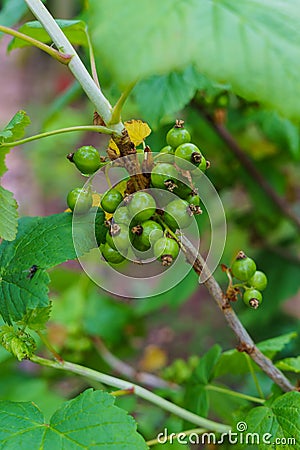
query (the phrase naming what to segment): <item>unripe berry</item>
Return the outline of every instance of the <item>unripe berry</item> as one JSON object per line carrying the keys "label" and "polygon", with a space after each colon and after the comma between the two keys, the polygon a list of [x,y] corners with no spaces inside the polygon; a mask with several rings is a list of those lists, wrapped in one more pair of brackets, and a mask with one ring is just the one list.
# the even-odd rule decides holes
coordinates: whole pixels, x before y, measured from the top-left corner
{"label": "unripe berry", "polygon": [[261,303],[262,301],[262,296],[261,292],[255,289],[248,289],[244,292],[243,296],[243,300],[246,305],[254,309],[257,309]]}
{"label": "unripe berry", "polygon": [[248,281],[254,274],[256,270],[256,265],[254,261],[250,258],[245,255],[242,251],[240,251],[231,267],[231,269],[233,276],[242,281]]}

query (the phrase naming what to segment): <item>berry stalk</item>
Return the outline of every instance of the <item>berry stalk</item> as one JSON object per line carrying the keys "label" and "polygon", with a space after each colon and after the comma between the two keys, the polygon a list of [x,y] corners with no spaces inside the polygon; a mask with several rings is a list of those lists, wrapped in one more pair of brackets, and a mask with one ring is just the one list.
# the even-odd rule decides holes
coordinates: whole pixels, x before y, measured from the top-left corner
{"label": "berry stalk", "polygon": [[231,307],[220,286],[212,275],[210,274],[205,262],[201,255],[197,254],[196,250],[187,239],[183,235],[182,239],[186,252],[187,261],[191,263],[195,271],[198,275],[205,274],[206,281],[204,283],[210,294],[222,311],[229,326],[233,331],[238,339],[238,344],[237,348],[239,351],[247,353],[251,358],[267,375],[271,379],[285,392],[295,390],[295,388],[279,369],[273,364],[271,360],[264,355],[255,345],[252,339]]}

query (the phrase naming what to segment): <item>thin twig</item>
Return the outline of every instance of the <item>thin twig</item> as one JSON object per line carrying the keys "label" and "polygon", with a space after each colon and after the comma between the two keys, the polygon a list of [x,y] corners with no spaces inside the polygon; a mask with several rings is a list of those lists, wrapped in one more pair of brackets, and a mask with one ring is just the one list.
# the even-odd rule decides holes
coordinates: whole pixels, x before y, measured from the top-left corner
{"label": "thin twig", "polygon": [[85,32],[87,39],[89,51],[90,63],[92,76],[95,83],[98,87],[100,90],[100,84],[98,76],[97,69],[96,65],[94,52],[92,44],[89,33],[87,27],[85,28]]}
{"label": "thin twig", "polygon": [[78,374],[79,375],[102,383],[106,385],[115,387],[123,390],[128,389],[133,390],[134,394],[181,418],[206,429],[221,433],[228,432],[231,428],[230,426],[204,418],[183,408],[136,384],[111,376],[83,366],[66,361],[60,362],[51,360],[34,355],[32,355],[30,359],[32,362],[49,367]]}
{"label": "thin twig", "polygon": [[250,158],[243,150],[238,143],[224,125],[216,122],[212,116],[202,109],[200,105],[196,101],[192,101],[192,106],[202,115],[215,131],[221,139],[225,142],[227,146],[237,158],[248,173],[256,182],[273,203],[285,217],[289,219],[300,230],[300,219],[287,204],[286,200],[280,197],[264,177],[258,170]]}
{"label": "thin twig", "polygon": [[153,388],[166,388],[177,389],[180,387],[174,383],[168,382],[150,373],[144,372],[142,371],[140,372],[128,364],[124,362],[111,353],[107,348],[103,342],[99,337],[93,337],[92,339],[96,349],[104,361],[112,368],[117,372],[123,376],[129,379],[140,383]]}
{"label": "thin twig", "polygon": [[15,147],[30,142],[52,136],[72,132],[96,132],[111,135],[115,132],[113,130],[103,126],[84,125],[86,126],[76,126],[58,129],[49,131],[35,135],[19,140],[0,143],[0,148],[5,147]]}
{"label": "thin twig", "polygon": [[295,388],[279,369],[275,367],[271,360],[264,355],[255,345],[251,337],[245,329],[227,300],[224,295],[220,286],[210,272],[206,265],[204,260],[201,255],[199,255],[188,239],[183,236],[182,239],[186,252],[187,261],[192,265],[195,271],[199,276],[203,274],[206,280],[204,283],[211,296],[216,302],[220,309],[222,311],[229,326],[233,331],[238,339],[238,345],[237,349],[240,351],[246,352],[267,375],[285,392],[295,390]]}
{"label": "thin twig", "polygon": [[8,27],[0,25],[0,32],[6,33],[26,42],[31,45],[36,47],[45,52],[64,65],[68,65],[72,59],[72,55],[67,54],[59,51],[48,45],[37,40],[18,31]]}
{"label": "thin twig", "polygon": [[37,333],[41,340],[48,349],[55,359],[59,362],[63,362],[63,359],[57,352],[49,341],[47,336],[42,332],[39,330],[37,330],[36,333]]}
{"label": "thin twig", "polygon": [[[264,398],[260,398],[254,397],[249,395],[224,388],[219,386],[208,384],[205,387],[206,390],[211,391],[217,392],[222,394],[246,400],[252,402],[262,404],[266,403],[265,402]],[[245,356],[249,356],[247,355],[245,354]]]}

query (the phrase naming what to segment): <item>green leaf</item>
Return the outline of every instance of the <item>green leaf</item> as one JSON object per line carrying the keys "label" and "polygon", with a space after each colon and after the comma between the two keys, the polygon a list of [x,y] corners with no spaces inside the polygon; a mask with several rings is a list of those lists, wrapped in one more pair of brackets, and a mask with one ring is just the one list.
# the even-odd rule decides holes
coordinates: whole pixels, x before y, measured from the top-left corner
{"label": "green leaf", "polygon": [[98,448],[117,450],[133,450],[143,450],[148,448],[142,437],[137,433],[134,419],[123,410],[114,405],[114,400],[113,396],[102,391],[93,391],[89,389],[74,399],[64,403],[52,416],[49,424],[46,424],[42,413],[34,404],[30,403],[13,402],[7,401],[0,402],[0,443],[2,448],[11,449],[19,448],[31,450],[34,442],[35,448],[63,448],[67,450]]}
{"label": "green leaf", "polygon": [[[246,359],[245,354],[236,350],[237,349],[233,349],[222,353],[219,360],[216,365],[214,376],[215,378],[228,374],[241,375],[245,374],[249,372],[249,367]],[[263,341],[257,344],[257,347],[267,356],[272,359],[277,353],[283,350],[285,346],[289,344],[291,340],[296,338],[297,334],[293,332],[287,334]],[[257,366],[253,364],[254,370],[259,370]]]}
{"label": "green leaf", "polygon": [[[72,231],[72,222],[73,214],[63,213],[45,217],[25,217],[20,219],[17,237],[13,242],[4,241],[0,247],[0,312],[5,322],[19,321],[30,309],[48,307],[48,290],[49,276],[45,270],[68,260],[74,259],[97,246],[94,229],[95,225],[94,207],[90,213],[84,216],[74,218],[73,223],[76,227],[76,250],[74,246]],[[96,228],[104,226],[104,213],[99,208],[96,217]],[[37,269],[33,274],[32,271],[34,265]]]}
{"label": "green leaf", "polygon": [[[187,385],[184,397],[184,407],[193,412],[203,417],[207,417],[209,410],[209,400],[208,393],[203,385],[198,385],[190,384]],[[185,428],[190,426],[190,422],[184,422],[184,428]]]}
{"label": "green leaf", "polygon": [[9,153],[10,149],[9,147],[1,148],[1,143],[0,145],[0,178],[7,170],[7,168],[5,164],[5,159],[7,154]]}
{"label": "green leaf", "polygon": [[[279,397],[269,406],[260,406],[252,409],[243,420],[247,425],[247,433],[257,433],[261,438],[259,448],[268,450],[272,448],[290,450],[300,449],[300,392],[289,392]],[[275,443],[275,439],[285,439],[286,440],[282,440],[282,444],[278,443],[274,448],[271,444]],[[264,442],[263,435],[269,442]],[[271,436],[265,436],[268,432]]]}
{"label": "green leaf", "polygon": [[187,68],[181,71],[174,71],[167,75],[155,75],[138,83],[133,92],[138,105],[144,119],[152,126],[157,126],[160,120],[182,109],[190,100],[198,89],[204,90],[209,89],[213,85],[207,78],[202,75],[192,66],[188,66]]}
{"label": "green leaf", "polygon": [[[56,20],[56,22],[73,45],[82,45],[86,46],[88,45],[86,29],[86,23],[80,20]],[[48,44],[52,42],[52,40],[41,24],[37,21],[32,21],[26,23],[20,27],[18,31],[37,40]],[[10,51],[16,48],[20,48],[30,46],[30,43],[18,38],[13,38],[8,47],[9,52]]]}
{"label": "green leaf", "polygon": [[293,357],[287,358],[286,358],[277,362],[276,365],[278,368],[284,371],[290,371],[296,373],[300,373],[300,356],[294,358]]}
{"label": "green leaf", "polygon": [[291,341],[297,337],[297,333],[295,332],[291,332],[286,334],[260,342],[261,343],[257,344],[258,348],[267,356],[272,359],[279,352],[283,350],[285,346],[289,344]]}
{"label": "green leaf", "polygon": [[31,122],[29,117],[25,111],[19,110],[10,121],[0,133],[0,142],[11,142],[19,139],[24,136],[25,129]]}
{"label": "green leaf", "polygon": [[211,349],[200,358],[198,365],[195,370],[194,376],[199,383],[205,384],[209,383],[212,377],[215,366],[220,358],[221,352],[221,347],[218,345],[214,345]]}
{"label": "green leaf", "polygon": [[[32,377],[32,374],[21,372],[16,370],[12,370],[12,366],[7,365],[1,367],[1,373],[0,396],[1,400],[7,400],[15,402],[29,402],[34,403],[41,409],[42,409],[47,419],[50,418],[54,411],[66,400],[63,396],[63,392],[59,393],[52,385],[48,378]],[[12,356],[9,352],[7,355]]]}
{"label": "green leaf", "polygon": [[[26,3],[22,0],[4,0],[2,8],[0,12],[0,21],[1,25],[5,26],[9,26],[8,27],[13,25],[20,20],[25,13],[28,9]],[[0,33],[1,38],[2,37],[2,33]]]}
{"label": "green leaf", "polygon": [[[207,416],[209,409],[209,398],[208,393],[205,387],[208,384],[212,377],[215,366],[221,354],[221,347],[218,345],[214,345],[211,349],[202,356],[199,361],[197,366],[190,377],[186,382],[186,387],[184,399],[184,406],[195,413],[205,417]],[[184,427],[189,425],[187,422]]]}
{"label": "green leaf", "polygon": [[17,232],[17,228],[18,224],[17,219],[18,219],[17,204],[16,200],[13,198],[13,194],[9,191],[0,186],[0,237],[6,240],[10,241],[15,239]]}
{"label": "green leaf", "polygon": [[22,327],[27,327],[31,329],[31,330],[38,331],[44,329],[46,324],[49,320],[52,306],[51,303],[49,306],[43,307],[39,307],[32,309],[25,314],[22,318],[22,320],[18,322],[18,325]]}
{"label": "green leaf", "polygon": [[136,80],[159,74],[167,74],[174,70],[181,70],[194,63],[200,73],[218,82],[229,84],[236,93],[252,101],[260,101],[292,118],[300,119],[300,105],[298,101],[300,94],[299,76],[300,66],[300,30],[299,26],[300,14],[298,2],[293,1],[271,0],[264,2],[253,0],[235,2],[231,0],[207,1],[188,0],[179,2],[154,0],[134,0],[128,1],[118,0],[108,3],[104,0],[89,0],[89,24],[97,57],[111,72],[115,80],[124,86]]}
{"label": "green leaf", "polygon": [[17,112],[11,120],[0,133],[0,177],[5,173],[7,169],[5,165],[5,158],[10,149],[9,147],[1,147],[1,143],[7,142],[11,142],[19,139],[24,136],[25,129],[30,123],[30,119],[25,111],[21,111],[23,110]]}
{"label": "green leaf", "polygon": [[222,353],[218,362],[215,368],[214,377],[217,378],[226,374],[233,374],[237,375],[249,373],[249,369],[244,353],[239,352],[235,349],[231,349]]}
{"label": "green leaf", "polygon": [[14,355],[20,361],[24,359],[29,359],[33,354],[36,349],[36,344],[34,339],[27,333],[20,329],[15,330],[13,326],[3,325],[0,329],[0,342],[3,347],[8,351]]}

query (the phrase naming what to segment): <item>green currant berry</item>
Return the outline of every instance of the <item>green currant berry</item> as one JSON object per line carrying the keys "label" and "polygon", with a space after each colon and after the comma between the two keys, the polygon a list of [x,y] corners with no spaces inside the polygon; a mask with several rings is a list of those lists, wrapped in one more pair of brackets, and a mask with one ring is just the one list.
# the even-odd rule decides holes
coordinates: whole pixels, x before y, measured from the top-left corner
{"label": "green currant berry", "polygon": [[120,203],[122,202],[123,198],[122,194],[116,189],[112,188],[106,192],[103,196],[101,202],[101,206],[103,210],[109,213],[114,213]]}
{"label": "green currant berry", "polygon": [[174,148],[172,146],[168,145],[164,147],[160,150],[160,154],[166,153],[173,154],[174,154]]}
{"label": "green currant berry", "polygon": [[106,241],[110,247],[121,252],[122,251],[127,250],[130,245],[129,234],[129,230],[127,225],[123,224],[114,224],[111,228],[107,233],[106,237]]}
{"label": "green currant berry", "polygon": [[164,266],[168,266],[172,264],[172,263],[177,257],[179,253],[179,246],[177,242],[173,239],[165,237],[162,237],[155,242],[153,250],[154,256],[161,261]]}
{"label": "green currant berry", "polygon": [[72,156],[72,160],[81,173],[87,175],[91,175],[99,169],[101,165],[101,161],[100,156],[97,150],[92,146],[83,146],[76,151]]}
{"label": "green currant berry", "polygon": [[191,143],[186,143],[177,147],[175,151],[175,163],[180,167],[185,170],[190,170],[191,168],[191,164],[197,166],[201,165],[202,161],[204,158],[201,153],[198,147]]}
{"label": "green currant berry", "polygon": [[91,192],[82,188],[74,188],[76,189],[70,191],[68,194],[67,199],[67,203],[69,207],[73,212],[76,207],[76,213],[80,214],[84,214],[88,212],[92,206],[93,202],[93,200]]}
{"label": "green currant berry", "polygon": [[140,240],[145,246],[149,248],[152,245],[159,239],[163,236],[163,230],[160,224],[152,220],[147,220],[141,224],[142,228],[142,232],[140,236],[139,235]]}
{"label": "green currant berry", "polygon": [[254,274],[256,270],[256,265],[254,261],[250,258],[246,256],[243,252],[239,252],[236,259],[233,264],[232,263],[231,269],[233,276],[242,281],[248,281]]}
{"label": "green currant berry", "polygon": [[150,245],[144,245],[144,244],[141,240],[141,235],[143,231],[143,230],[142,226],[138,224],[131,227],[130,234],[130,240],[135,250],[137,250],[140,252],[145,252],[150,249]]}
{"label": "green currant berry", "polygon": [[191,212],[195,215],[203,214],[201,213],[203,212],[200,206],[201,201],[199,195],[193,193],[186,197],[186,200],[189,204],[189,208]]}
{"label": "green currant berry", "polygon": [[262,291],[267,287],[267,278],[265,274],[261,271],[256,271],[253,276],[249,279],[247,283],[252,287],[257,290]]}
{"label": "green currant berry", "polygon": [[210,166],[210,162],[206,160],[204,156],[202,154],[202,158],[200,163],[198,167],[193,170],[190,171],[190,173],[192,177],[193,180],[199,180],[202,176],[204,171],[205,172]]}
{"label": "green currant berry", "polygon": [[186,129],[181,126],[179,127],[175,125],[175,127],[174,127],[168,131],[166,138],[167,144],[172,147],[175,148],[182,144],[190,142],[191,138],[190,134]]}
{"label": "green currant berry", "polygon": [[169,203],[165,209],[164,217],[164,221],[173,229],[181,228],[179,229],[187,228],[192,222],[192,218],[193,214],[189,208],[189,204],[187,201],[180,199],[176,199]]}
{"label": "green currant berry", "polygon": [[192,191],[189,185],[188,185],[184,182],[178,179],[178,180],[175,181],[176,185],[172,191],[175,195],[181,198],[185,199]]}
{"label": "green currant berry", "polygon": [[176,169],[173,165],[166,163],[158,163],[153,169],[151,175],[151,180],[153,187],[163,189],[167,189],[168,182],[175,183],[176,185],[176,181],[178,177],[178,173]]}
{"label": "green currant berry", "polygon": [[162,148],[155,158],[156,163],[157,162],[173,164],[175,159],[174,155],[174,151],[173,148],[169,145]]}
{"label": "green currant berry", "polygon": [[120,224],[124,224],[129,225],[131,220],[130,217],[130,215],[127,207],[125,206],[119,206],[115,211],[113,216],[114,220],[115,223]]}
{"label": "green currant berry", "polygon": [[135,236],[133,240],[132,239],[132,244],[135,249],[141,252],[145,252],[150,249],[150,245],[146,245],[141,241],[140,236]]}
{"label": "green currant berry", "polygon": [[164,162],[159,162],[153,167],[151,174],[151,182],[153,187],[161,189],[168,189],[170,184],[175,186],[179,175],[176,169],[173,164]]}
{"label": "green currant berry", "polygon": [[144,221],[149,219],[155,213],[156,207],[156,203],[153,197],[149,193],[142,191],[138,191],[133,194],[128,205],[129,211],[135,222],[140,223]]}
{"label": "green currant berry", "polygon": [[251,307],[252,308],[257,309],[261,303],[262,301],[262,295],[260,291],[251,288],[246,290],[243,295],[243,300],[246,305]]}
{"label": "green currant berry", "polygon": [[202,156],[200,163],[198,166],[198,170],[199,169],[203,172],[205,172],[208,167],[208,163],[202,153],[201,157]]}
{"label": "green currant berry", "polygon": [[125,257],[116,250],[109,246],[109,245],[106,241],[106,243],[101,245],[100,248],[102,254],[105,260],[109,263],[115,264],[119,264],[125,260]]}
{"label": "green currant berry", "polygon": [[197,194],[192,193],[188,195],[185,199],[190,205],[192,204],[196,206],[200,206],[201,201],[199,195]]}

